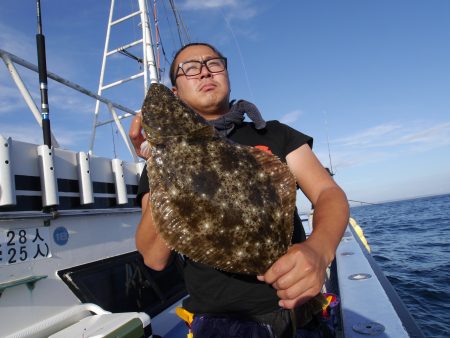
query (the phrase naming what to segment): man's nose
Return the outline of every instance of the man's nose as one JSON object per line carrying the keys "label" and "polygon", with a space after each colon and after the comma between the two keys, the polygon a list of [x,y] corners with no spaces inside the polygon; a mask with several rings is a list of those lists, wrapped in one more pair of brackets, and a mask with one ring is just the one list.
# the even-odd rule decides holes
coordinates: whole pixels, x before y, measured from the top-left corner
{"label": "man's nose", "polygon": [[208,70],[208,69],[206,65],[207,64],[202,64],[201,72],[200,74],[200,78],[209,77],[213,74]]}

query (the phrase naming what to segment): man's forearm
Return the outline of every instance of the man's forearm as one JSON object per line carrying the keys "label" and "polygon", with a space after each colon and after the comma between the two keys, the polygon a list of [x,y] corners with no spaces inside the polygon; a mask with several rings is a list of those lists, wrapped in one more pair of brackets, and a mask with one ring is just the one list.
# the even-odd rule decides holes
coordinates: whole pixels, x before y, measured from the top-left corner
{"label": "man's forearm", "polygon": [[313,231],[309,239],[310,242],[317,242],[324,254],[329,264],[334,258],[336,249],[339,244],[348,222],[349,216],[349,210],[348,201],[345,194],[338,186],[328,188],[321,193],[314,207],[313,226]]}

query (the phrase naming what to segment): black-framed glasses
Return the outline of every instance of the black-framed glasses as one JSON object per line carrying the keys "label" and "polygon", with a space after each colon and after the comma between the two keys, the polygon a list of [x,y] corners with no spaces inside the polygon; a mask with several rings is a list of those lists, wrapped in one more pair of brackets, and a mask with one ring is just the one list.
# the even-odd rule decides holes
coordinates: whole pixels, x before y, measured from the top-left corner
{"label": "black-framed glasses", "polygon": [[[227,59],[224,57],[216,57],[218,58],[213,58],[203,61],[189,61],[183,62],[178,65],[178,69],[181,69],[184,75],[188,77],[195,76],[200,74],[204,65],[210,73],[219,73],[227,69]],[[178,76],[181,74],[177,74],[177,78]]]}

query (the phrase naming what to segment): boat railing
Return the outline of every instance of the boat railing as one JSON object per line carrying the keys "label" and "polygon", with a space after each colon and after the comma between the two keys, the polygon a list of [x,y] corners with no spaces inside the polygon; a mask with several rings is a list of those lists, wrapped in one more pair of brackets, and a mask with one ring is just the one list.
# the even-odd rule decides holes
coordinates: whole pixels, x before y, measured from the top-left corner
{"label": "boat railing", "polygon": [[[65,86],[94,99],[106,105],[113,119],[96,123],[97,126],[109,123],[115,123],[134,161],[129,163],[117,158],[112,159],[93,156],[91,149],[88,153],[65,150],[59,146],[55,137],[51,134],[52,142],[51,150],[46,144],[38,145],[24,142],[0,135],[0,210],[2,218],[47,218],[49,214],[41,213],[41,210],[58,209],[58,216],[67,215],[85,215],[87,209],[89,215],[111,212],[112,209],[124,212],[129,208],[137,210],[135,199],[139,177],[144,165],[138,158],[129,138],[120,121],[137,113],[133,110],[94,93],[79,85],[48,71],[48,77]],[[0,56],[18,89],[37,122],[42,126],[41,114],[16,67],[18,65],[37,73],[37,66],[0,48]],[[123,112],[119,116],[118,111]]]}
{"label": "boat railing", "polygon": [[[115,123],[129,152],[133,158],[134,162],[138,162],[138,158],[129,138],[123,127],[121,120],[135,115],[137,112],[127,107],[112,101],[89,90],[73,82],[63,78],[51,72],[47,72],[48,77],[57,82],[76,91],[88,96],[106,105],[113,118],[96,123],[96,126],[100,126],[111,123]],[[15,55],[4,50],[0,49],[0,56],[4,62],[9,73],[26,103],[33,114],[37,122],[42,126],[41,117],[39,110],[26,86],[15,66],[17,64],[37,73],[39,68],[35,65]],[[52,134],[52,144],[55,148],[59,146],[56,138]],[[123,114],[118,114],[117,110],[123,111]],[[89,153],[92,155],[92,148]]]}
{"label": "boat railing", "polygon": [[95,332],[99,336],[108,336],[108,334],[120,336],[125,336],[125,334],[121,335],[117,332],[137,331],[141,334],[145,333],[143,327],[150,326],[150,318],[146,313],[140,312],[119,313],[113,314],[92,303],[87,303],[74,306],[42,321],[13,334],[6,338],[21,337],[52,337],[56,338],[61,337],[78,336],[79,332],[84,332],[88,335]]}
{"label": "boat railing", "polygon": [[113,159],[91,156],[83,152],[75,152],[59,148],[49,149],[47,145],[37,145],[7,138],[0,135],[0,219],[46,218],[55,216],[49,209],[58,210],[58,216],[78,216],[117,212],[129,212],[130,207],[133,212],[138,212],[136,197],[140,176],[145,162],[128,163],[119,159]]}
{"label": "boat railing", "polygon": [[347,338],[355,338],[363,336],[402,337],[412,337],[423,338],[423,334],[400,298],[373,258],[355,227],[356,221],[351,221],[336,252],[335,264],[333,268],[331,280],[338,282],[338,290],[340,298],[340,314],[342,322],[343,336]]}

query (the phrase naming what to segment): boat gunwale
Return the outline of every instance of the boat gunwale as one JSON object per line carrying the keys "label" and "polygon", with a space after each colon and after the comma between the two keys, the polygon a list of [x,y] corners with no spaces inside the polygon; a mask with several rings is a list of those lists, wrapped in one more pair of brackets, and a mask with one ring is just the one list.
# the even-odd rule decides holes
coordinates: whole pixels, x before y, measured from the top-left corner
{"label": "boat gunwale", "polygon": [[354,238],[358,244],[363,254],[366,259],[389,300],[392,305],[404,328],[411,338],[425,338],[425,336],[408,309],[398,294],[394,287],[384,274],[380,267],[371,254],[367,250],[360,238],[357,234],[353,226],[348,226],[348,228],[352,233]]}

